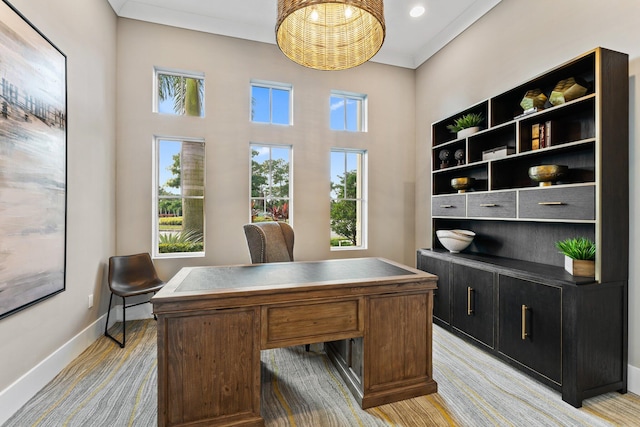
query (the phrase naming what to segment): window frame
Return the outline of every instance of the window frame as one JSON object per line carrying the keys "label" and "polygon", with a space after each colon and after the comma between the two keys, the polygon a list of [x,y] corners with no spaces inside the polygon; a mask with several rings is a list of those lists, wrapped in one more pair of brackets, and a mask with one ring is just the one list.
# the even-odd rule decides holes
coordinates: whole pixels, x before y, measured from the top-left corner
{"label": "window frame", "polygon": [[[345,197],[341,199],[335,199],[331,193],[331,188],[329,195],[330,203],[335,200],[352,200],[356,202],[360,202],[360,225],[359,229],[360,235],[360,246],[330,246],[330,251],[343,251],[368,250],[368,151],[364,149],[358,149],[334,147],[330,151],[330,172],[333,166],[331,163],[331,156],[334,153],[344,153],[344,163],[343,174],[348,171],[347,160],[347,154],[360,154],[360,162],[359,167],[361,171],[359,178],[360,184],[360,197],[351,198]],[[331,221],[331,207],[328,220]],[[331,184],[333,176],[330,176],[329,184]],[[330,227],[330,237],[332,232]]]}
{"label": "window frame", "polygon": [[[368,95],[338,90],[331,90],[329,100],[329,109],[330,121],[329,126],[330,130],[340,132],[345,132],[364,133],[368,132]],[[360,120],[360,130],[352,130],[348,129],[348,117],[347,100],[354,100],[360,102],[361,117]],[[344,102],[344,109],[343,128],[339,129],[332,128],[331,117],[332,98],[342,98]]]}
{"label": "window frame", "polygon": [[[252,79],[250,81],[250,100],[249,119],[252,124],[259,124],[279,126],[293,126],[293,86],[292,84]],[[253,114],[253,87],[257,87],[269,89],[269,122],[258,121],[254,121]],[[288,104],[289,108],[288,115],[288,124],[276,123],[273,122],[273,89],[280,90],[284,90],[288,91]]]}
{"label": "window frame", "polygon": [[[206,118],[206,109],[205,100],[206,96],[205,73],[201,72],[190,71],[168,68],[154,66],[153,84],[152,111],[155,113],[169,116],[184,117],[191,117]],[[202,80],[202,112],[200,116],[195,116],[187,115],[184,111],[184,104],[183,107],[183,113],[179,114],[175,113],[160,112],[159,106],[160,102],[158,91],[158,78],[159,74],[180,77],[184,79],[187,78]]]}
{"label": "window frame", "polygon": [[[152,188],[152,258],[157,259],[190,258],[204,257],[206,253],[206,213],[205,209],[206,197],[206,143],[204,138],[183,137],[154,135],[153,139]],[[159,145],[161,141],[174,141],[182,143],[187,142],[193,142],[202,143],[205,157],[205,161],[203,164],[203,191],[202,196],[193,196],[187,198],[202,199],[203,203],[203,251],[193,252],[182,252],[160,253],[159,248],[159,215],[158,213],[160,197],[157,190],[161,187],[160,176],[159,158],[160,152]],[[180,199],[185,198],[182,189]],[[177,197],[165,197],[168,198],[179,198]]]}
{"label": "window frame", "polygon": [[[249,222],[253,223],[252,207],[254,200],[263,200],[268,203],[268,197],[254,197],[252,193],[253,171],[253,158],[251,154],[255,146],[269,148],[269,160],[272,160],[272,148],[288,149],[288,161],[289,169],[288,173],[289,177],[288,185],[289,185],[288,197],[285,199],[281,197],[277,199],[285,200],[288,205],[288,216],[286,222],[293,226],[293,146],[288,144],[281,144],[265,143],[251,142],[249,146]],[[270,183],[272,180],[272,176],[270,173],[269,179]]]}

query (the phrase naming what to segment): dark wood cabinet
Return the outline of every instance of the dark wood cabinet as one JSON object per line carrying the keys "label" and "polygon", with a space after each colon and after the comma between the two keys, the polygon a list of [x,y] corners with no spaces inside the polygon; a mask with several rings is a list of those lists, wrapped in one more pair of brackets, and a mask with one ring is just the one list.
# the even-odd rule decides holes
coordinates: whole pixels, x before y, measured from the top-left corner
{"label": "dark wood cabinet", "polygon": [[[627,392],[627,369],[626,365],[627,343],[626,328],[627,316],[627,282],[599,283],[590,278],[572,276],[561,267],[483,254],[465,253],[454,254],[438,249],[421,249],[417,251],[418,268],[437,275],[432,266],[439,266],[440,271],[449,272],[447,284],[453,292],[450,300],[451,320],[448,324],[434,316],[434,323],[492,354],[562,393],[562,399],[574,406],[580,407],[583,399],[610,391]],[[469,299],[469,287],[478,290]],[[470,308],[477,317],[467,315]],[[443,282],[443,277],[439,277],[438,286]]]}
{"label": "dark wood cabinet", "polygon": [[[418,250],[417,267],[440,276],[433,321],[562,392],[563,400],[579,408],[583,399],[613,390],[627,391],[627,352],[629,232],[629,75],[627,54],[597,47],[515,87],[432,124],[431,141],[431,248]],[[585,236],[596,243],[595,277],[574,277],[564,270],[564,257],[555,247],[556,241]],[[471,245],[460,253],[449,253],[436,238],[436,230],[462,229],[473,231],[476,235]],[[446,127],[466,113],[481,113],[485,119],[480,132],[460,138]],[[565,165],[569,171],[550,185],[543,186],[529,177],[529,168],[541,165]],[[549,100],[557,85],[572,78],[586,89],[582,94],[552,105]],[[538,89],[548,98],[534,111],[524,111],[521,103],[526,93]],[[474,177],[473,187],[460,193],[451,186],[453,178]]]}
{"label": "dark wood cabinet", "polygon": [[451,306],[452,314],[452,326],[457,329],[484,344],[492,348],[494,347],[494,273],[464,265],[452,264],[453,275],[450,285],[453,291],[453,298]]}

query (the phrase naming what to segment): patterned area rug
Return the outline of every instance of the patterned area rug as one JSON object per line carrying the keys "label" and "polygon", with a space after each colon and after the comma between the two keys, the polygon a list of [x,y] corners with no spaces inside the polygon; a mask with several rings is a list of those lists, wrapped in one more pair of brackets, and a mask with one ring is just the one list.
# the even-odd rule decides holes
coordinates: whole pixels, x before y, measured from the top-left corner
{"label": "patterned area rug", "polygon": [[[431,426],[626,426],[637,425],[640,418],[640,397],[630,393],[623,395],[611,393],[584,401],[584,408],[576,409],[563,402],[559,394],[437,327],[434,327],[434,378],[438,383],[439,393],[364,410],[360,408],[319,345],[314,345],[309,353],[302,346],[262,351],[262,415],[267,426],[395,426],[408,427]],[[128,347],[121,349],[108,339],[99,339],[5,423],[3,427],[48,426],[157,426],[156,326],[154,320],[128,322]]]}

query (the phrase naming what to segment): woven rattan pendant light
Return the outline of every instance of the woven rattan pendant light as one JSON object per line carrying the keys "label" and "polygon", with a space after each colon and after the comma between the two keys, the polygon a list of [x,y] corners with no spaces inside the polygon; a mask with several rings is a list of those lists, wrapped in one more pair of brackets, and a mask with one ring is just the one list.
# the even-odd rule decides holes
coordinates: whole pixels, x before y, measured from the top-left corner
{"label": "woven rattan pendant light", "polygon": [[367,61],[375,55],[382,46],[385,36],[385,26],[382,0],[278,0],[278,18],[276,26],[276,40],[281,51],[290,59],[304,66],[321,70],[341,70],[355,67]]}

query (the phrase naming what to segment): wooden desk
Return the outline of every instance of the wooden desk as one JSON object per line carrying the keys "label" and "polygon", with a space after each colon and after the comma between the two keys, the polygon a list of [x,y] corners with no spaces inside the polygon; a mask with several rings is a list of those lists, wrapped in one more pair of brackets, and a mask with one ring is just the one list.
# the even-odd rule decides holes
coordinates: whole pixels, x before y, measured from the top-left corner
{"label": "wooden desk", "polygon": [[[380,258],[357,259],[212,267],[194,267],[181,269],[152,300],[154,312],[158,317],[158,426],[204,425],[264,426],[260,412],[260,350],[288,346],[361,337],[361,376],[348,366],[337,366],[362,409],[435,392],[438,385],[432,380],[432,321],[433,291],[436,287],[436,276]],[[333,357],[340,364],[349,364],[342,357]]]}

